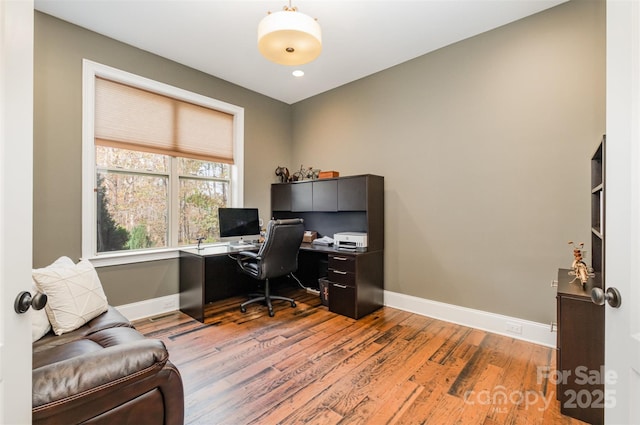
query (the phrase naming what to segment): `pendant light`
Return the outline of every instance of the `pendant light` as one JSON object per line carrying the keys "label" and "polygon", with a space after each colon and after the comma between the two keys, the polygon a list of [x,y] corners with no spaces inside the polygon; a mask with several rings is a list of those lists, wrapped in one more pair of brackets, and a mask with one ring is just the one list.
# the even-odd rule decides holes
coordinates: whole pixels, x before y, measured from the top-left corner
{"label": "pendant light", "polygon": [[322,51],[321,30],[317,21],[307,15],[298,12],[296,7],[292,7],[289,0],[289,5],[284,7],[282,11],[270,13],[260,21],[258,28],[258,49],[264,57],[273,62],[284,65],[300,65],[308,63],[316,59]]}

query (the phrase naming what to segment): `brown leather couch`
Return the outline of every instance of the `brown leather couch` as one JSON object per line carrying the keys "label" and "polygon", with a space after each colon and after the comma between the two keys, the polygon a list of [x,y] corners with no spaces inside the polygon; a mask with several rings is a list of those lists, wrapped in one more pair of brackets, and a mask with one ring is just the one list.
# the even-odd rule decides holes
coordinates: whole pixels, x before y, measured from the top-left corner
{"label": "brown leather couch", "polygon": [[168,359],[168,353],[163,341],[146,338],[132,327],[130,322],[112,306],[109,310],[75,331],[58,336],[51,332],[33,343],[33,391],[32,418],[33,424],[149,424],[182,425],[184,420],[184,398],[182,381],[179,371]]}

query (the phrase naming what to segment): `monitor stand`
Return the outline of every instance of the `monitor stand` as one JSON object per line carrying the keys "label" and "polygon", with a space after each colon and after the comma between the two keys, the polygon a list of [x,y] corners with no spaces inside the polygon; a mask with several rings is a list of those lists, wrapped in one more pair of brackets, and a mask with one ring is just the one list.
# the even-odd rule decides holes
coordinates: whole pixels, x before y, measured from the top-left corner
{"label": "monitor stand", "polygon": [[242,240],[231,241],[229,242],[229,246],[233,248],[236,247],[241,247],[252,246],[254,245],[254,241],[241,239]]}

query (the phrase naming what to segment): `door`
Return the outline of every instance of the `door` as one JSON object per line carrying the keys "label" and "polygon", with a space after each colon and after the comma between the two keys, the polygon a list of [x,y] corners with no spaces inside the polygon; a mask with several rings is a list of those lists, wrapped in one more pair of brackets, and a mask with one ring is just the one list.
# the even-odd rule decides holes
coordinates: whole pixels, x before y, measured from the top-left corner
{"label": "door", "polygon": [[32,260],[32,197],[33,81],[33,24],[34,16],[32,0],[17,1],[0,1],[0,83],[0,424],[27,424],[31,422],[31,326],[28,314],[17,315],[13,309],[14,300],[20,291],[30,289]]}
{"label": "door", "polygon": [[622,303],[618,309],[605,305],[605,364],[607,372],[604,378],[606,394],[605,424],[640,424],[640,330],[640,98],[640,5],[638,1],[624,0],[607,0],[607,125],[606,168],[605,282],[607,287],[615,287],[620,291]]}

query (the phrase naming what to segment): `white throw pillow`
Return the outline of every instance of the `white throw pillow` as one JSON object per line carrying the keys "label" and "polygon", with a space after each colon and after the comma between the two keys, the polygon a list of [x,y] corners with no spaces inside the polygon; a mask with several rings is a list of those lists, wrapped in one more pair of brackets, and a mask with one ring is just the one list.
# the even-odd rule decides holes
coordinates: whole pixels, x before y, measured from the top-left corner
{"label": "white throw pillow", "polygon": [[[27,311],[29,311],[31,316],[32,330],[32,343],[38,340],[48,333],[51,329],[51,325],[47,315],[45,309],[37,310],[31,308]],[[34,296],[39,291],[35,283],[32,279],[32,283],[31,295]]]}
{"label": "white throw pillow", "polygon": [[48,301],[45,309],[49,320],[55,334],[58,335],[75,330],[108,309],[108,303],[98,276],[92,264],[86,259],[76,264],[67,257],[61,257],[52,264],[44,268],[33,270],[33,277],[39,290],[47,295]]}

